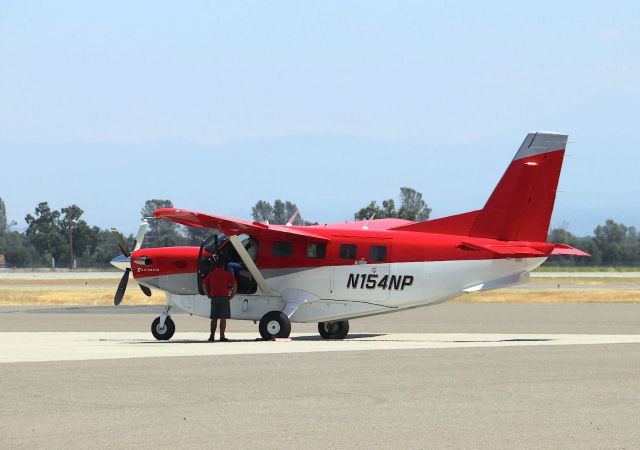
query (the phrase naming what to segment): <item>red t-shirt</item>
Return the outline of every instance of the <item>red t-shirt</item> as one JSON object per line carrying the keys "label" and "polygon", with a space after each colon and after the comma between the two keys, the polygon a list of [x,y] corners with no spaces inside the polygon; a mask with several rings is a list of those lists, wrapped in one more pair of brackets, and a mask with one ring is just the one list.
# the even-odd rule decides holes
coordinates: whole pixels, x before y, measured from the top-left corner
{"label": "red t-shirt", "polygon": [[237,282],[232,273],[222,268],[218,268],[208,274],[203,281],[203,284],[209,288],[209,295],[213,297],[228,297],[228,285],[232,284],[235,290],[237,290]]}

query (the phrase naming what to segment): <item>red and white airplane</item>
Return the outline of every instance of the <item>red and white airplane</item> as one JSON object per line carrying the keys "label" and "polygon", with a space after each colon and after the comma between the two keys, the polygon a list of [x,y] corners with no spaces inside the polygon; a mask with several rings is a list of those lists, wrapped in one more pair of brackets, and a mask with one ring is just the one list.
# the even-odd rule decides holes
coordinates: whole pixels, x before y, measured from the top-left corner
{"label": "red and white airplane", "polygon": [[500,288],[528,280],[530,272],[552,255],[590,255],[569,246],[546,242],[568,135],[544,132],[528,134],[497,186],[482,209],[424,222],[415,222],[399,219],[385,219],[307,226],[272,225],[172,208],[160,209],[152,213],[155,217],[188,226],[220,230],[197,247],[140,248],[147,224],[141,225],[133,252],[129,251],[120,234],[112,230],[124,255],[114,259],[111,264],[126,270],[116,293],[115,305],[122,300],[130,271],[147,295],[152,287],[166,292],[167,308],[152,324],[152,333],[159,340],[169,340],[176,330],[168,312],[174,305],[192,314],[209,317],[210,301],[202,291],[201,282],[210,270],[214,259],[240,262],[245,269],[236,273],[238,293],[231,301],[232,319],[259,321],[259,331],[264,339],[289,337],[292,322],[317,322],[320,335],[327,339],[342,339],[348,334],[350,319],[440,303],[469,292]]}

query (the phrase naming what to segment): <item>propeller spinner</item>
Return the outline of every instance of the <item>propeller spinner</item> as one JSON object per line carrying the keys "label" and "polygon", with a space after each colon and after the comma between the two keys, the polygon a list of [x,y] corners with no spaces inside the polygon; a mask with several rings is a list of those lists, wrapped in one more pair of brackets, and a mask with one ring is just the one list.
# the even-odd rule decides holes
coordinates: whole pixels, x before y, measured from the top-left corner
{"label": "propeller spinner", "polygon": [[[122,254],[114,258],[111,262],[111,264],[118,268],[125,270],[117,289],[114,298],[114,304],[119,305],[123,298],[128,283],[129,275],[131,271],[131,252],[122,234],[114,228],[111,228],[111,233],[116,243],[122,252]],[[134,251],[138,250],[142,245],[148,224],[145,219],[140,225],[134,243]],[[139,285],[143,293],[147,296],[151,296],[151,291],[147,286]]]}

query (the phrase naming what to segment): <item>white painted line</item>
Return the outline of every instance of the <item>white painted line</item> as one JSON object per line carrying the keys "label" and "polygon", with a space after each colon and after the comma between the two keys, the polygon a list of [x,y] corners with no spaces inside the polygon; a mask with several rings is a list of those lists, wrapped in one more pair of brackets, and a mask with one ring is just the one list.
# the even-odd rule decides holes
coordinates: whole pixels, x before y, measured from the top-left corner
{"label": "white painted line", "polygon": [[155,357],[207,356],[352,351],[461,348],[480,347],[485,348],[494,347],[610,344],[640,343],[640,335],[530,334],[455,334],[451,333],[417,334],[406,333],[396,334],[375,334],[359,335],[340,341],[324,341],[314,334],[294,334],[290,342],[258,342],[254,333],[234,333],[227,335],[234,343],[206,342],[208,333],[181,333],[169,341],[156,341],[148,333],[138,332],[1,332],[0,337],[0,363],[90,360]]}

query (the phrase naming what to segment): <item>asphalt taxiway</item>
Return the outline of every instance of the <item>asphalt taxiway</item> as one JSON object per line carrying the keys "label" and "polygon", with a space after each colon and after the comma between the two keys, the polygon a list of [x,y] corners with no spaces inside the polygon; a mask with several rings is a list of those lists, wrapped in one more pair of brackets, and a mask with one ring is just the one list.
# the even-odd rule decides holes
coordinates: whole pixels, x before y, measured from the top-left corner
{"label": "asphalt taxiway", "polygon": [[301,448],[391,448],[638,448],[640,440],[640,304],[507,305],[445,304],[352,321],[352,335],[343,342],[325,342],[316,337],[314,324],[295,324],[291,342],[257,342],[257,328],[252,322],[229,322],[230,343],[206,343],[207,320],[174,313],[177,330],[172,342],[153,341],[148,329],[157,307],[51,309],[47,308],[0,308],[0,448],[111,448],[150,447]]}

